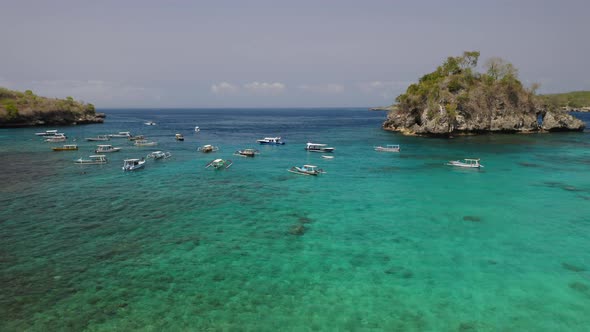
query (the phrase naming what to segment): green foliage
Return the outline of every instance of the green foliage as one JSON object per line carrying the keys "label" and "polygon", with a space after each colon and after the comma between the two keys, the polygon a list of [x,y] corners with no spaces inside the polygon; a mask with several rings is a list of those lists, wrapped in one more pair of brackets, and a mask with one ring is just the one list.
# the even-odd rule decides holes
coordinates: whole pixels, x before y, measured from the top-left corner
{"label": "green foliage", "polygon": [[552,94],[542,95],[541,97],[545,102],[556,106],[557,107],[568,107],[573,108],[590,107],[590,91],[575,91],[573,92],[556,94]]}
{"label": "green foliage", "polygon": [[10,102],[11,103],[6,104],[5,109],[6,109],[7,117],[8,120],[12,120],[18,117],[19,115],[19,111],[17,107],[14,103]]}
{"label": "green foliage", "polygon": [[32,90],[26,90],[25,92],[25,96],[31,97],[34,96],[34,92],[33,94]]}

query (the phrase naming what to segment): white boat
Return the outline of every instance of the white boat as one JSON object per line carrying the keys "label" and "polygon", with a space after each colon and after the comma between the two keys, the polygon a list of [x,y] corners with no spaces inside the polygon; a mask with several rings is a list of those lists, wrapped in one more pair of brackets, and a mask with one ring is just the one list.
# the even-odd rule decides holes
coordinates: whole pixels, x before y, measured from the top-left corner
{"label": "white boat", "polygon": [[310,165],[303,165],[302,167],[294,166],[290,169],[288,171],[296,174],[305,175],[317,176],[317,175],[325,173],[323,170],[318,168],[318,166]]}
{"label": "white boat", "polygon": [[146,161],[142,158],[143,159],[126,159],[124,160],[124,164],[122,168],[125,171],[132,171],[144,168],[145,164]]}
{"label": "white boat", "polygon": [[87,138],[85,139],[88,141],[108,141],[111,139],[106,135],[98,135],[97,137]]}
{"label": "white boat", "polygon": [[66,141],[67,137],[62,134],[57,134],[53,136],[46,136],[45,142],[62,142]]}
{"label": "white boat", "polygon": [[194,131],[196,132],[200,132],[200,130],[199,126],[195,126]]}
{"label": "white boat", "polygon": [[159,159],[166,159],[171,157],[171,153],[169,152],[157,151],[155,151],[147,155],[147,158],[152,158],[156,160]]}
{"label": "white boat", "polygon": [[93,155],[89,156],[89,159],[86,159],[80,158],[76,160],[75,161],[76,164],[106,164],[108,161],[105,155]]}
{"label": "white boat", "polygon": [[205,145],[200,147],[196,150],[204,153],[208,153],[217,151],[220,149],[216,146],[209,145]]}
{"label": "white boat", "polygon": [[286,143],[281,140],[281,137],[266,137],[262,139],[258,139],[257,142],[261,144],[274,145],[283,145]]}
{"label": "white boat", "polygon": [[148,121],[143,124],[150,126],[155,126],[156,124],[156,123],[152,121]]}
{"label": "white boat", "polygon": [[78,146],[76,145],[64,145],[61,147],[53,147],[52,150],[55,151],[73,151],[78,150]]}
{"label": "white boat", "polygon": [[131,141],[143,140],[146,138],[142,135],[136,135],[138,136],[134,136],[128,137],[128,140]]}
{"label": "white boat", "polygon": [[306,145],[305,150],[312,152],[319,152],[326,153],[330,153],[334,151],[334,149],[333,147],[329,147],[325,144],[313,143],[308,142]]}
{"label": "white boat", "polygon": [[258,153],[259,155],[259,151],[255,149],[242,149],[244,150],[239,150],[234,153],[234,155],[237,155],[247,157],[255,157]]}
{"label": "white boat", "polygon": [[389,144],[384,147],[382,146],[373,147],[375,151],[384,152],[400,152],[400,146],[398,145],[393,145]]}
{"label": "white boat", "polygon": [[449,161],[446,165],[459,167],[468,168],[483,168],[484,166],[479,163],[480,159],[464,159],[463,161],[457,160],[453,161]]}
{"label": "white boat", "polygon": [[114,147],[111,145],[98,145],[96,151],[95,149],[95,153],[105,153],[118,152],[122,149],[119,147]]}
{"label": "white boat", "polygon": [[109,134],[108,137],[113,138],[128,138],[133,136],[129,133],[131,132],[120,132],[117,134]]}
{"label": "white boat", "polygon": [[152,142],[145,140],[136,140],[134,144],[135,146],[140,147],[149,147],[156,146],[157,144],[157,142],[151,141]]}
{"label": "white boat", "polygon": [[65,136],[64,133],[58,133],[58,131],[56,130],[46,130],[45,132],[35,133],[36,136],[41,136],[45,137],[52,136],[61,135]]}
{"label": "white boat", "polygon": [[175,139],[178,141],[184,141],[184,136],[182,134],[178,133],[176,134],[175,135]]}
{"label": "white boat", "polygon": [[334,156],[324,155],[322,155],[322,158],[327,159],[334,159]]}
{"label": "white boat", "polygon": [[226,169],[230,167],[233,163],[231,160],[215,159],[207,164],[206,167],[207,168],[212,167],[215,169]]}

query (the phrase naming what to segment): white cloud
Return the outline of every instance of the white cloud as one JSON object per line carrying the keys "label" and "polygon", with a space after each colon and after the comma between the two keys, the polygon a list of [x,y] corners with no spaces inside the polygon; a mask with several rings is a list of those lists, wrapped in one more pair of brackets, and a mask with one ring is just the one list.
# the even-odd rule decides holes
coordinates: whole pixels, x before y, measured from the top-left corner
{"label": "white cloud", "polygon": [[217,84],[213,84],[211,87],[211,92],[218,95],[230,95],[235,94],[239,91],[239,87],[234,85],[227,82],[222,82]]}
{"label": "white cloud", "polygon": [[330,84],[305,85],[300,85],[299,88],[300,89],[304,91],[319,94],[339,94],[343,92],[344,90],[344,86],[339,84],[330,83]]}
{"label": "white cloud", "polygon": [[283,93],[286,89],[286,85],[282,83],[277,82],[273,83],[259,82],[250,82],[252,83],[247,83],[243,86],[245,90],[249,93],[259,95],[277,95]]}

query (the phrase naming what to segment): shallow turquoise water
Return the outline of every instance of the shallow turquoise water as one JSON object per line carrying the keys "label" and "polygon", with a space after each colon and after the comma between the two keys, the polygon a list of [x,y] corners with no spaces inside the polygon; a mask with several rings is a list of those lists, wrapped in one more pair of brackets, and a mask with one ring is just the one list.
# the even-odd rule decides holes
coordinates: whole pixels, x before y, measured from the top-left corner
{"label": "shallow turquoise water", "polygon": [[[106,124],[61,128],[82,147],[78,152],[55,152],[33,135],[39,128],[0,130],[1,175],[0,220],[0,330],[80,330],[101,331],[124,330],[316,331],[335,330],[364,331],[587,331],[590,318],[590,133],[459,137],[451,140],[405,137],[379,130],[384,113],[353,109],[291,110],[109,110]],[[108,165],[80,167],[71,161],[91,154],[94,145],[81,138],[128,130],[159,142],[158,150],[171,151],[171,160],[149,161],[145,170],[129,174],[121,171],[123,158],[144,156],[154,148],[136,148],[120,138],[110,142],[124,151],[111,155]],[[332,161],[302,150],[308,140],[328,143],[337,148]],[[486,168],[479,170],[454,169],[443,165],[447,160],[479,156]],[[328,172],[318,178],[287,173],[289,167],[306,163],[317,164]],[[217,157],[233,159],[235,164],[225,172],[205,169],[204,164]],[[256,139],[279,134],[288,142],[284,147],[256,146]],[[262,154],[252,160],[231,155],[235,150],[248,147],[258,148]],[[400,154],[376,153],[371,147],[389,143],[403,146]],[[195,151],[202,144],[217,144],[221,150],[209,156]],[[174,133],[183,132],[186,142],[175,142]],[[155,120],[158,126],[143,126],[144,120]],[[196,135],[191,130],[196,124],[203,129]]]}

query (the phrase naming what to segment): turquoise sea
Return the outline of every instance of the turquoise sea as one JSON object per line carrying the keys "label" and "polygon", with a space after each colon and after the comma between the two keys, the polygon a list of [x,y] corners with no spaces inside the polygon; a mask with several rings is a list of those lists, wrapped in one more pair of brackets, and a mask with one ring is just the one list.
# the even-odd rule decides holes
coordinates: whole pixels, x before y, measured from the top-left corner
{"label": "turquoise sea", "polygon": [[[275,109],[107,110],[105,124],[50,128],[0,129],[0,331],[522,331],[589,331],[590,323],[590,132],[522,135],[488,135],[445,139],[406,137],[379,129],[386,113],[354,109]],[[121,131],[143,134],[160,144],[155,148],[136,148],[126,139],[112,139],[109,143],[124,149],[111,155],[107,165],[79,166],[72,160],[92,154],[96,144],[83,138]],[[45,143],[33,134],[46,129],[60,129],[81,147],[77,152],[54,152],[49,148],[64,143]],[[124,158],[142,157],[155,150],[171,151],[172,159],[148,161],[144,171],[122,172]],[[303,150],[307,140],[336,147],[332,161]],[[293,165],[316,164],[328,172],[318,177],[302,176],[286,172]],[[480,157],[484,169],[458,169],[443,165],[449,160]],[[220,172],[203,167],[214,158],[233,159],[233,167]],[[255,140],[268,136],[283,136],[285,146],[258,146]],[[235,150],[248,147],[260,149],[260,155],[252,159],[232,155]],[[401,153],[378,153],[373,145],[401,144]],[[196,152],[198,145],[219,145],[220,151],[210,154]],[[187,140],[177,143],[173,134],[182,132]],[[590,114],[576,114],[589,124]],[[143,125],[148,119],[157,122],[156,126]]]}

